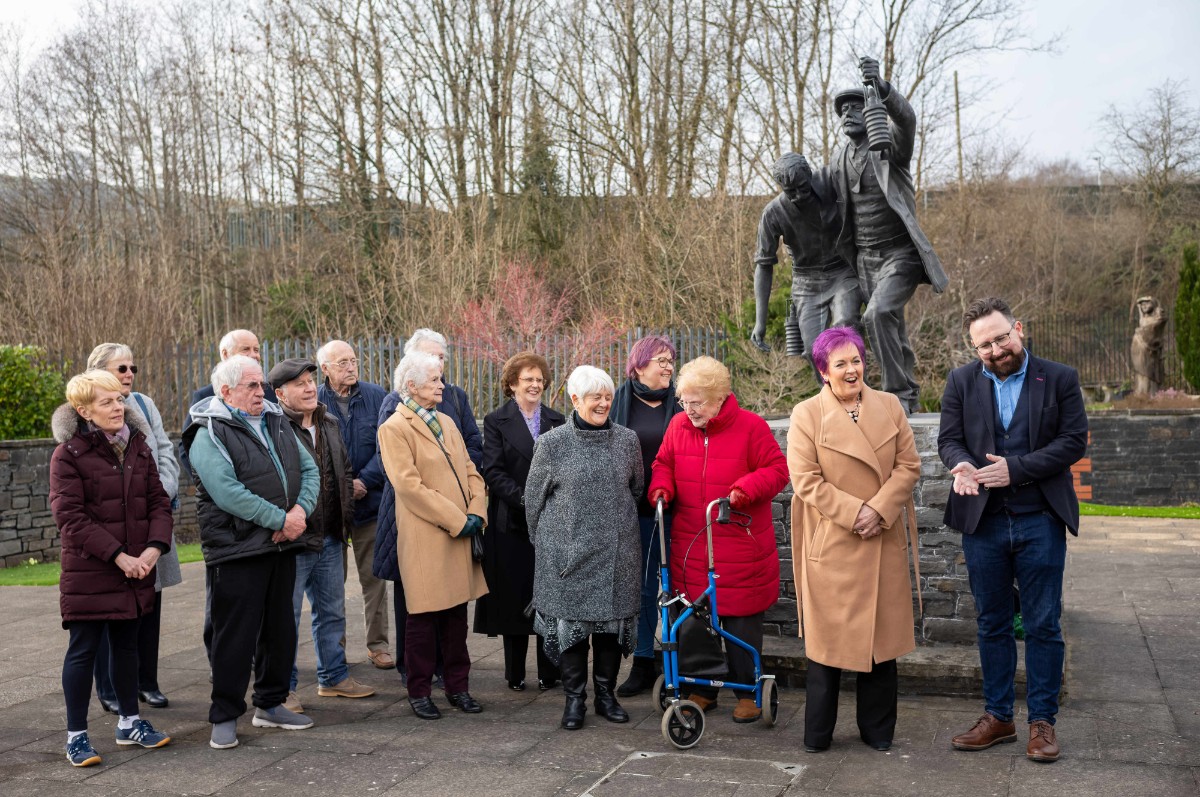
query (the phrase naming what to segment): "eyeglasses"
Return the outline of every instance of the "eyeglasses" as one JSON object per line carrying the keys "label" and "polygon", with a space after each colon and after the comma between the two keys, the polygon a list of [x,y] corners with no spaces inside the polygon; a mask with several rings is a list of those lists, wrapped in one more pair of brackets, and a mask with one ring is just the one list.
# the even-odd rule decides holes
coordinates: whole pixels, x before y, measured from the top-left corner
{"label": "eyeglasses", "polygon": [[138,372],[138,365],[131,365],[121,364],[116,367],[116,371],[121,374],[124,374],[128,372],[136,375]]}
{"label": "eyeglasses", "polygon": [[545,385],[545,379],[538,377],[521,377],[517,380],[522,384],[533,385]]}
{"label": "eyeglasses", "polygon": [[264,382],[255,381],[253,382],[245,383],[241,383],[235,386],[237,387],[246,389],[253,393],[264,390]]}
{"label": "eyeglasses", "polygon": [[977,345],[971,344],[972,348],[981,355],[987,353],[994,347],[998,349],[1003,348],[1009,341],[1016,322],[1010,325],[1009,331],[997,337],[990,341]]}
{"label": "eyeglasses", "polygon": [[344,369],[348,367],[357,367],[360,361],[356,358],[346,358],[333,363],[334,366],[340,369]]}
{"label": "eyeglasses", "polygon": [[676,403],[686,412],[692,409],[698,410],[706,404],[707,400],[687,402],[681,399]]}
{"label": "eyeglasses", "polygon": [[654,363],[663,368],[674,368],[675,363],[675,359],[665,356],[661,356],[656,358],[652,358],[650,362]]}

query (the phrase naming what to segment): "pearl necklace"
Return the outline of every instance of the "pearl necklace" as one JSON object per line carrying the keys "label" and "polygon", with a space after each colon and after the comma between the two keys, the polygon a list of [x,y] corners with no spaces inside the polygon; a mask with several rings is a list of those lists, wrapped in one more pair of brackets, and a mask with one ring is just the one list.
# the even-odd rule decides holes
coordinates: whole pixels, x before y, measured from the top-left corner
{"label": "pearl necklace", "polygon": [[861,402],[862,394],[860,390],[857,396],[855,406],[851,409],[847,409],[843,408],[847,413],[853,422],[857,424],[860,416]]}

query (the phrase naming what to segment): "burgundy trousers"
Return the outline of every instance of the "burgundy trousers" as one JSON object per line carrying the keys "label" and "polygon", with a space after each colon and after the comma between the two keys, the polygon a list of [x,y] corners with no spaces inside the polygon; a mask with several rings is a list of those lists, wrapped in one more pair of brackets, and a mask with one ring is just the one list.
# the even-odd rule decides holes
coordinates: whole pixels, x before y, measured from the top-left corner
{"label": "burgundy trousers", "polygon": [[468,691],[470,659],[467,647],[467,603],[433,612],[408,613],[403,654],[407,673],[408,693],[410,698],[430,697],[433,675],[437,661],[439,644],[443,666],[443,674],[446,693],[452,695]]}

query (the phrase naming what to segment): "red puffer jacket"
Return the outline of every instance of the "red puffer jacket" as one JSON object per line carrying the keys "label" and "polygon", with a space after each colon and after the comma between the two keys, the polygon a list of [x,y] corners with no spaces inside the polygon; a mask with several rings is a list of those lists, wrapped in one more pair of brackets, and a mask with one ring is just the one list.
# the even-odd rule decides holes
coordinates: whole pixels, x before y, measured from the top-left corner
{"label": "red puffer jacket", "polygon": [[148,431],[133,413],[125,415],[132,433],[121,464],[102,431],[91,431],[70,405],[62,405],[52,419],[53,434],[60,443],[52,455],[50,470],[50,503],[61,540],[60,608],[64,626],[71,621],[134,619],[152,610],[155,598],[155,571],[140,580],[128,579],[113,560],[120,551],[137,558],[153,542],[164,551],[170,548],[172,525],[170,502],[159,478],[153,453],[146,441]]}
{"label": "red puffer jacket", "polygon": [[672,592],[681,590],[694,600],[707,586],[707,563],[704,510],[712,500],[729,495],[733,486],[742,489],[751,500],[750,508],[741,510],[752,516],[749,527],[713,524],[713,546],[718,589],[717,603],[720,616],[747,616],[766,610],[778,600],[780,568],[770,502],[789,481],[786,459],[764,419],[741,408],[732,393],[703,430],[695,427],[684,412],[673,417],[654,463],[649,495],[662,488],[674,517],[670,539],[670,573]]}

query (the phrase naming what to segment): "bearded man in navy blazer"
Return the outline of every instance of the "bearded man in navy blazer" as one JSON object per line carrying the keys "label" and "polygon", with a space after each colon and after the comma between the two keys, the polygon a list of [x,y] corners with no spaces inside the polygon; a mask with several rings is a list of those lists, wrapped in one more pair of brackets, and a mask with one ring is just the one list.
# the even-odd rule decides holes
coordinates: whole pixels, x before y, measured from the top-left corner
{"label": "bearded man in navy blazer", "polygon": [[1073,368],[1034,356],[1023,347],[1023,329],[1003,299],[987,298],[974,302],[964,314],[963,327],[980,360],[950,372],[942,401],[939,455],[955,478],[945,513],[945,524],[963,533],[963,549],[978,616],[978,637],[986,712],[970,731],[952,738],[953,747],[960,750],[979,750],[1018,739],[1013,721],[1016,657],[1013,581],[1018,584],[1026,642],[1027,704],[1029,729],[1028,758],[1050,763],[1060,756],[1054,728],[1065,655],[1060,620],[1067,531],[1078,535],[1079,509],[1069,468],[1086,453],[1088,427],[1078,375]]}

